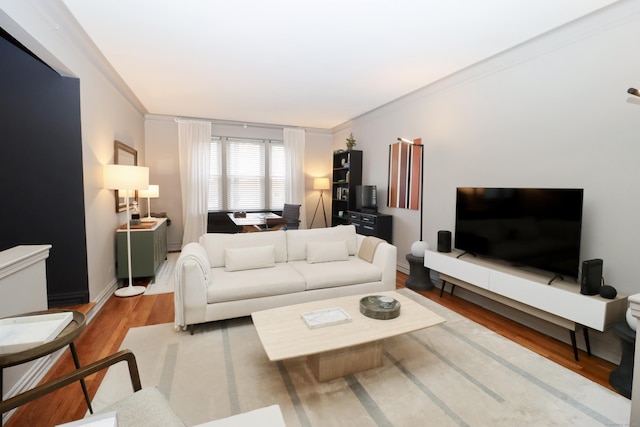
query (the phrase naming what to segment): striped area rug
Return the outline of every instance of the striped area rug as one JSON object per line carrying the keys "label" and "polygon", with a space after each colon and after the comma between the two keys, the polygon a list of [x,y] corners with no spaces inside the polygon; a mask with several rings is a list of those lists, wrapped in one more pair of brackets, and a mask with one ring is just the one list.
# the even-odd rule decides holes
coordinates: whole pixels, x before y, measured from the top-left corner
{"label": "striped area rug", "polygon": [[[629,400],[574,373],[409,290],[403,289],[402,293],[417,300],[448,320],[444,324],[384,341],[384,365],[379,368],[323,383],[318,383],[303,359],[273,363],[268,361],[249,317],[218,322],[198,327],[194,336],[174,331],[172,323],[131,329],[121,347],[131,349],[137,357],[144,387],[157,386],[169,399],[172,406],[188,425],[192,425],[279,403],[288,426],[593,426],[628,425],[630,410]],[[131,391],[125,365],[110,368],[94,400],[94,407],[99,408]]]}

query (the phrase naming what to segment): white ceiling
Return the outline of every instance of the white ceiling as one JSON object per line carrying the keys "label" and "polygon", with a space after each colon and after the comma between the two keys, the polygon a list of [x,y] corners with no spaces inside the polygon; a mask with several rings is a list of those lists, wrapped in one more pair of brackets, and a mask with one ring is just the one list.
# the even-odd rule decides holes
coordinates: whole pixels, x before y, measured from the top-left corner
{"label": "white ceiling", "polygon": [[611,0],[246,0],[62,0],[83,28],[150,113],[256,123],[265,123],[329,129],[484,59],[615,2]]}

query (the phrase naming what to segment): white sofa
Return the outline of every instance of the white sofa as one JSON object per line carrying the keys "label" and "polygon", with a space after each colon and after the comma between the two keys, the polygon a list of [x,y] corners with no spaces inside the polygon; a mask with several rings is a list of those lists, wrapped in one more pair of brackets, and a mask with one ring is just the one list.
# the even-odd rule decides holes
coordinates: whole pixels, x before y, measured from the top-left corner
{"label": "white sofa", "polygon": [[315,300],[393,290],[396,283],[396,247],[382,240],[356,234],[353,224],[331,228],[231,234],[208,233],[202,236],[198,242],[185,245],[177,262],[175,276],[175,329],[183,329],[195,324],[250,315],[256,311]]}

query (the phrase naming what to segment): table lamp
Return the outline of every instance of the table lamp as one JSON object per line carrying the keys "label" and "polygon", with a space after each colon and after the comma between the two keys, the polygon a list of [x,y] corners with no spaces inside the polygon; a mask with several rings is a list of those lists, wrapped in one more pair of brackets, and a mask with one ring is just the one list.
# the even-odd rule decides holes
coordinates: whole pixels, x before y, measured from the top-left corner
{"label": "table lamp", "polygon": [[122,190],[125,195],[125,201],[127,216],[127,245],[128,277],[129,281],[128,286],[116,290],[115,295],[121,297],[126,297],[138,295],[144,293],[146,289],[144,286],[133,286],[132,275],[131,250],[131,244],[129,202],[130,191],[144,189],[148,189],[149,185],[149,169],[146,167],[123,165],[112,165],[110,164],[103,167],[103,184],[104,188],[116,190]]}
{"label": "table lamp", "polygon": [[155,219],[151,217],[150,202],[150,198],[159,198],[159,185],[149,185],[148,189],[139,191],[139,197],[147,197],[147,216],[141,220],[144,222],[151,222]]}

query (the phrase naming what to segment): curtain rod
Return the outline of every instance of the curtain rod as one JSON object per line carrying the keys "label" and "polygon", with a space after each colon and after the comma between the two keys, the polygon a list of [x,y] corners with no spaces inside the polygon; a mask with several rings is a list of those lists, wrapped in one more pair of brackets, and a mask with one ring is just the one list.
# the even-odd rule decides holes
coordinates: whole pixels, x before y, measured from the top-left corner
{"label": "curtain rod", "polygon": [[209,121],[213,125],[221,125],[236,126],[246,128],[281,129],[289,128],[304,129],[306,128],[302,127],[293,126],[275,125],[265,124],[246,122],[230,121],[220,120],[204,119],[185,117],[175,117],[175,121],[178,122],[181,120],[194,120]]}

